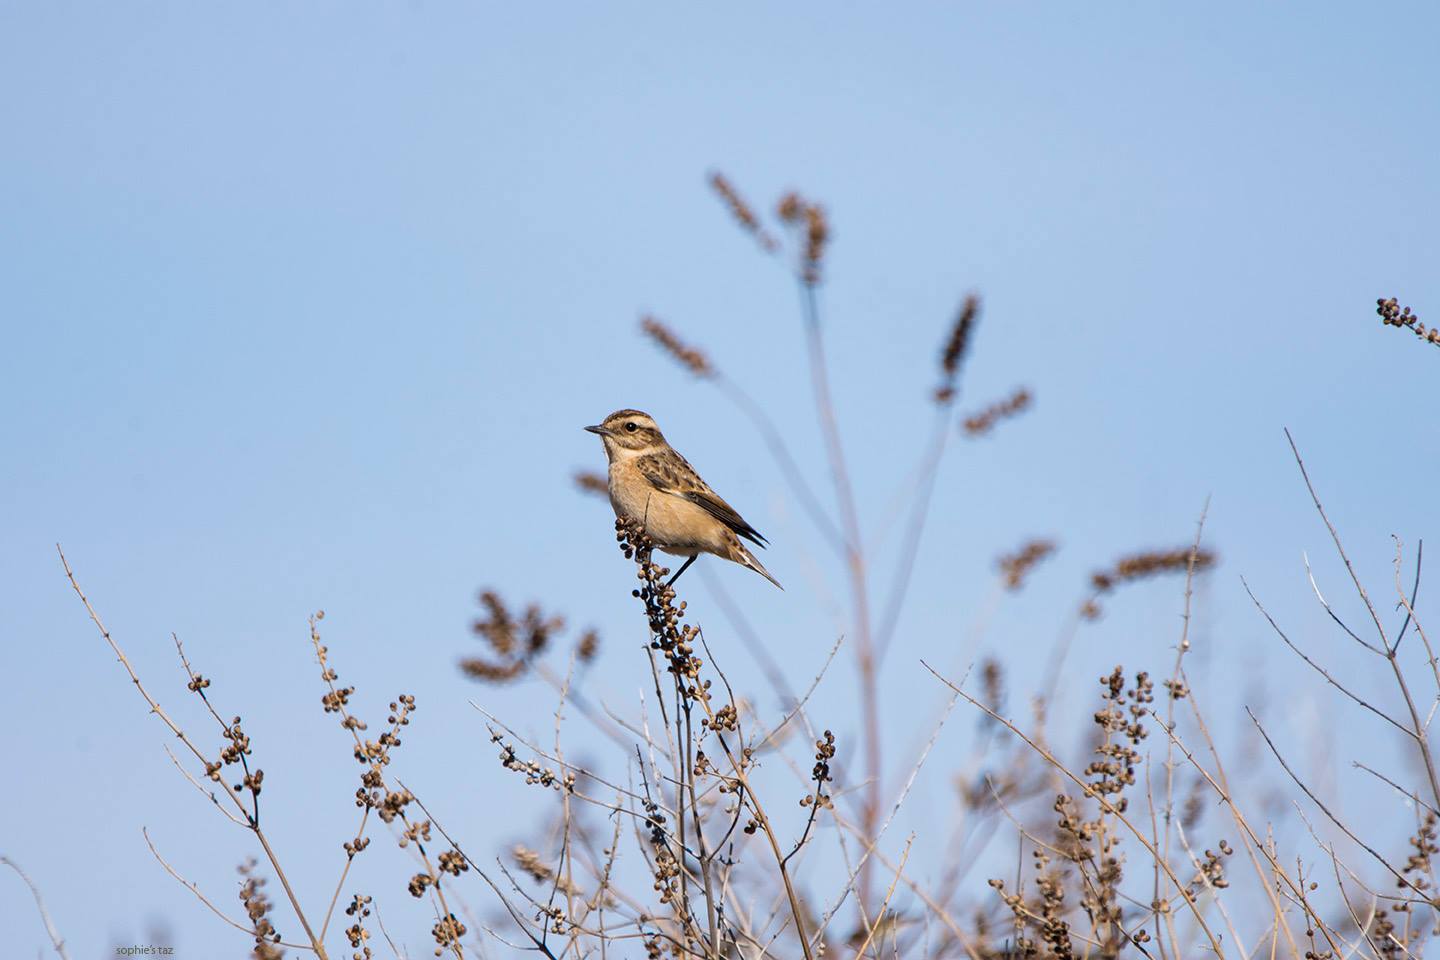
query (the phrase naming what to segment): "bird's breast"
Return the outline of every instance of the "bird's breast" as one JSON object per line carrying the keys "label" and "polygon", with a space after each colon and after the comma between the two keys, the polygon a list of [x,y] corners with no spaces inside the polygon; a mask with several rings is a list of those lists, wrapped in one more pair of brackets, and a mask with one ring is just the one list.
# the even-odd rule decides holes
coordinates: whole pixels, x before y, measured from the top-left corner
{"label": "bird's breast", "polygon": [[639,470],[621,461],[611,462],[609,474],[609,488],[611,503],[617,515],[640,521],[657,547],[671,553],[688,556],[700,552],[716,552],[723,544],[723,531],[720,524],[705,510],[690,500],[655,488]]}

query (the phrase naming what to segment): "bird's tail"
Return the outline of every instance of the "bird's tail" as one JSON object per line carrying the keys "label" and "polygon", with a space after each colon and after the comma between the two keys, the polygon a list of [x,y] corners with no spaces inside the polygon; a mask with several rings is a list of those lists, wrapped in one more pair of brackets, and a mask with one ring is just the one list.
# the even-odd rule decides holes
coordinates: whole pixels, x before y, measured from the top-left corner
{"label": "bird's tail", "polygon": [[777,587],[783,591],[783,586],[774,578],[748,549],[745,545],[736,540],[732,545],[732,560],[755,571]]}

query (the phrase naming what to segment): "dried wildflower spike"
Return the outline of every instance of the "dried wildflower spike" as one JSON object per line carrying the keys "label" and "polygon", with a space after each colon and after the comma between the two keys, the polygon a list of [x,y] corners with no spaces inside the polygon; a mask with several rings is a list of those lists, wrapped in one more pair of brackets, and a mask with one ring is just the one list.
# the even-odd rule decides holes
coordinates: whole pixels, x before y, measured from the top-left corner
{"label": "dried wildflower spike", "polygon": [[573,479],[578,489],[585,493],[608,496],[608,481],[603,475],[589,471],[576,471],[573,475]]}
{"label": "dried wildflower spike", "polygon": [[709,181],[712,188],[726,205],[735,219],[745,231],[751,234],[766,252],[775,252],[779,246],[778,242],[764,229],[749,204],[741,197],[727,178],[717,171],[710,174]]}
{"label": "dried wildflower spike", "polygon": [[962,303],[941,354],[941,385],[935,390],[934,399],[938,404],[945,405],[953,401],[956,393],[956,385],[961,364],[966,354],[980,308],[980,299],[974,294],[969,294]]}
{"label": "dried wildflower spike", "polygon": [[1121,583],[1130,582],[1163,573],[1185,572],[1190,569],[1193,555],[1193,569],[1198,572],[1212,567],[1216,561],[1215,552],[1205,549],[1192,550],[1190,546],[1168,550],[1147,551],[1121,557],[1111,569],[1094,573],[1091,577],[1091,584],[1098,593],[1108,592]]}
{"label": "dried wildflower spike", "polygon": [[1428,328],[1420,321],[1419,315],[1412,312],[1411,308],[1407,306],[1402,309],[1396,298],[1377,299],[1377,313],[1385,325],[1408,328],[1419,338],[1440,347],[1440,327]]}
{"label": "dried wildflower spike", "polygon": [[1031,406],[1033,398],[1027,388],[1021,387],[1014,391],[1008,398],[990,405],[981,411],[965,419],[962,423],[962,430],[971,437],[985,435],[1001,420],[1017,416]]}
{"label": "dried wildflower spike", "polygon": [[252,956],[260,960],[280,960],[284,951],[275,945],[282,939],[267,916],[272,908],[268,896],[264,891],[266,880],[255,875],[256,861],[252,858],[239,865],[238,872],[245,878],[238,894],[247,914],[255,944]]}
{"label": "dried wildflower spike", "polygon": [[777,205],[776,214],[782,222],[798,231],[803,230],[803,251],[801,259],[801,278],[808,286],[819,284],[821,265],[830,236],[829,221],[822,206],[807,201],[796,192],[792,191],[782,196]]}
{"label": "dried wildflower spike", "polygon": [[996,562],[1003,576],[1006,589],[1013,591],[1020,589],[1031,570],[1055,551],[1056,545],[1050,540],[1036,539],[1027,542],[1015,554],[1003,555]]}
{"label": "dried wildflower spike", "polygon": [[829,239],[830,234],[828,221],[823,208],[816,204],[810,204],[805,211],[806,238],[803,277],[806,283],[811,285],[818,284],[820,277],[820,268]]}
{"label": "dried wildflower spike", "polygon": [[646,314],[641,317],[641,326],[644,333],[657,343],[661,348],[698,377],[708,377],[714,374],[714,370],[705,354],[699,349],[685,345],[672,330],[652,315]]}
{"label": "dried wildflower spike", "polygon": [[564,618],[556,616],[546,617],[538,606],[532,603],[518,620],[495,592],[486,590],[480,594],[480,602],[487,615],[473,622],[473,631],[485,640],[497,659],[467,658],[460,662],[461,671],[478,680],[501,683],[514,679],[524,673],[549,646],[551,641],[564,627]]}
{"label": "dried wildflower spike", "polygon": [[575,646],[575,655],[581,662],[588,663],[594,660],[599,650],[599,639],[597,631],[591,629],[584,632]]}

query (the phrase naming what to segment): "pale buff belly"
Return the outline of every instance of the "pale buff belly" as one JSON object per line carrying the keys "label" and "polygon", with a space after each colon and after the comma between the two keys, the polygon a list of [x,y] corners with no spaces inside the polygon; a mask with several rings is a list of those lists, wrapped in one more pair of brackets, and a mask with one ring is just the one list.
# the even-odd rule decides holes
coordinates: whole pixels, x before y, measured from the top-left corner
{"label": "pale buff belly", "polygon": [[690,557],[702,552],[726,555],[729,550],[723,536],[724,528],[705,510],[687,499],[658,491],[642,478],[627,477],[629,470],[612,468],[609,487],[611,503],[617,515],[641,521],[658,548],[673,555]]}

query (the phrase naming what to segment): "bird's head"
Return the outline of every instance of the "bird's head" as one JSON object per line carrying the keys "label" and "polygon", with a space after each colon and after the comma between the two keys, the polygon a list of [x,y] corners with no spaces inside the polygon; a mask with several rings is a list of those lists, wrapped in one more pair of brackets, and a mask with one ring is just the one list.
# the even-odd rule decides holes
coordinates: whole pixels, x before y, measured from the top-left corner
{"label": "bird's head", "polygon": [[587,431],[598,434],[603,440],[607,454],[613,459],[617,455],[638,455],[666,446],[666,440],[654,420],[646,413],[632,409],[623,409],[610,414],[601,424],[584,427]]}

